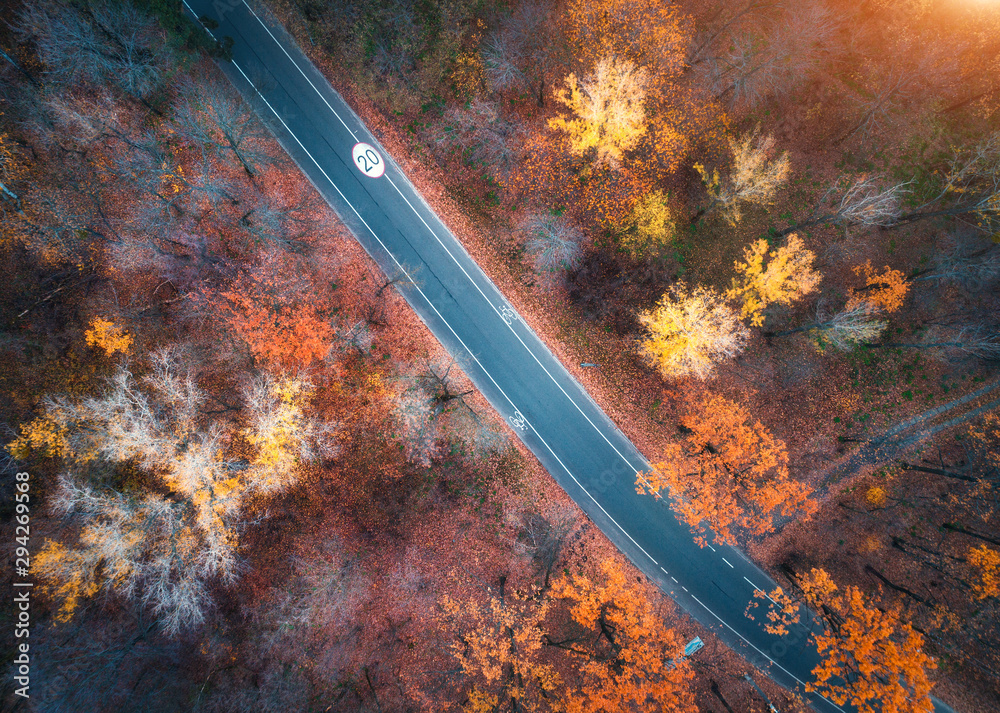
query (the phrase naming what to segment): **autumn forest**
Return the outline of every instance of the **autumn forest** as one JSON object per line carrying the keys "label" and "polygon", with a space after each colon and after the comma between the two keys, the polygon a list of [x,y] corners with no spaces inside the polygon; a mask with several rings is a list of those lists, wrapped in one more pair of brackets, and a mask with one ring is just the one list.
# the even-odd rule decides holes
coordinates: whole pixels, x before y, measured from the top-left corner
{"label": "autumn forest", "polygon": [[[3,710],[240,713],[348,711],[807,713],[811,692],[859,713],[932,713],[936,698],[960,713],[1000,711],[1000,443],[1000,2],[969,0],[249,0],[290,33],[514,307],[652,465],[624,487],[665,507],[700,546],[735,545],[778,583],[735,613],[782,637],[813,611],[820,662],[802,690],[788,690],[727,646],[638,570],[559,486],[403,299],[411,276],[382,272],[223,72],[233,53],[176,0],[3,0],[0,27],[0,517],[5,538]],[[17,595],[31,580],[30,635],[20,639]],[[17,673],[30,641],[30,698]]]}

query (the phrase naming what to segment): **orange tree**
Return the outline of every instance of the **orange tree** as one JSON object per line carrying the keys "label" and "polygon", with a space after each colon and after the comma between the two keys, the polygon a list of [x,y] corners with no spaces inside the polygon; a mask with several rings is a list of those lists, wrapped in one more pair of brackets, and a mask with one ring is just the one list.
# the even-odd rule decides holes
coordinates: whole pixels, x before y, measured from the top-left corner
{"label": "orange tree", "polygon": [[693,673],[689,663],[682,659],[684,645],[677,633],[664,626],[662,616],[637,587],[628,583],[622,567],[612,560],[603,560],[599,578],[591,579],[579,574],[566,574],[553,584],[552,595],[568,600],[571,620],[580,633],[556,644],[567,649],[580,663],[583,683],[575,690],[566,692],[565,710],[571,713],[615,713],[623,710],[668,711],[672,713],[693,713],[696,709],[690,685]]}
{"label": "orange tree", "polygon": [[247,344],[254,357],[264,364],[287,369],[307,366],[326,355],[334,339],[334,331],[330,319],[332,310],[321,289],[295,261],[293,256],[275,252],[248,273],[244,273],[228,288],[212,298],[231,333]]}
{"label": "orange tree", "polygon": [[777,439],[758,421],[753,420],[745,408],[720,396],[708,396],[689,406],[683,417],[685,435],[682,442],[670,445],[652,471],[638,475],[637,492],[658,495],[669,493],[675,497],[674,512],[698,533],[704,533],[703,523],[707,523],[724,542],[734,543],[733,527],[743,528],[756,537],[774,530],[772,515],[776,511],[785,517],[798,513],[810,514],[817,507],[810,497],[808,487],[791,479],[788,472],[788,457],[784,442]]}
{"label": "orange tree", "polygon": [[439,600],[440,610],[438,619],[451,638],[450,650],[463,673],[472,684],[468,694],[468,711],[493,711],[504,701],[516,701],[515,709],[537,710],[547,708],[545,702],[562,682],[552,666],[542,660],[545,648],[543,623],[551,602],[534,594],[506,590],[506,578],[501,578],[498,590],[487,586],[485,601],[470,598],[460,601],[446,595]]}
{"label": "orange tree", "polygon": [[923,637],[908,623],[903,621],[898,606],[882,610],[869,601],[856,586],[838,587],[824,570],[814,569],[799,582],[806,602],[822,615],[828,625],[826,631],[813,635],[823,661],[813,672],[815,679],[806,689],[821,693],[839,705],[851,704],[859,713],[929,713],[934,709],[930,697],[931,684],[926,673],[936,667],[934,660],[922,651]]}

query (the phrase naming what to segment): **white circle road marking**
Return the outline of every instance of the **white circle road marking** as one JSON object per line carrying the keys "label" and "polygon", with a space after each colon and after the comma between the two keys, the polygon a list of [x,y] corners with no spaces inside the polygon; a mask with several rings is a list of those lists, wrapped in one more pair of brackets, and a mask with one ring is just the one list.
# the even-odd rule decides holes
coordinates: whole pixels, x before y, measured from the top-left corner
{"label": "white circle road marking", "polygon": [[[341,197],[359,218],[368,230],[389,256],[405,273],[405,269],[383,243],[381,240],[368,225],[353,206],[346,198],[334,182],[330,178],[322,167],[308,151],[295,134],[290,130],[281,117],[264,97],[242,69],[233,61],[233,64],[247,82],[261,98],[276,117],[283,125],[286,130],[309,157],[328,181]],[[633,544],[656,564],[658,564],[629,534],[621,525],[614,520],[586,488],[583,486],[555,453],[546,441],[532,428],[546,447],[546,448],[580,488],[590,498]],[[580,412],[584,417],[627,464],[638,474],[640,473],[618,450],[610,441],[600,428],[599,429],[582,410],[580,407],[572,398],[552,376],[538,358],[524,342],[516,332],[514,334],[539,365],[553,380],[561,391],[566,395],[569,400]],[[693,595],[690,596],[728,629],[754,649],[799,683],[804,685],[802,681],[789,672],[751,643]],[[478,360],[475,356],[468,348],[450,325],[437,310],[434,305],[421,290],[418,286],[416,289],[427,302],[429,307],[435,311],[444,323],[478,364]],[[285,53],[299,72],[305,76],[305,74],[295,61],[291,57],[282,45],[277,40],[270,31],[253,10],[244,0],[244,3],[257,20],[265,29],[275,42]],[[445,246],[419,213],[412,205],[403,193],[393,184],[393,185],[421,221],[435,237],[445,250],[451,255],[451,251]],[[487,302],[497,310],[496,306],[491,303],[479,286],[465,270],[461,263],[455,260],[457,265],[479,291]],[[309,82],[327,105],[331,111],[344,125],[350,133],[354,133],[346,124],[336,111],[329,104],[319,91],[311,82]],[[510,404],[514,404],[488,371],[479,364],[484,373],[493,383]],[[381,158],[378,153],[374,148],[367,144],[361,144],[355,145],[354,150],[356,153],[359,147],[365,147],[369,148],[374,152],[375,156]],[[843,709],[829,701],[821,692],[818,696],[838,710],[843,712]],[[357,156],[355,152],[355,161],[359,168],[368,175],[370,175],[358,161]],[[378,178],[384,174],[384,162],[381,168],[373,177]],[[185,0],[183,0],[189,11],[194,15],[194,12]],[[209,36],[214,38],[214,36],[207,28],[203,28]],[[516,414],[521,417],[523,423],[527,424],[525,419],[515,410]],[[676,584],[677,580],[671,576],[671,578]],[[712,547],[713,552],[716,550]],[[754,586],[752,582],[749,583]]]}
{"label": "white circle road marking", "polygon": [[385,163],[376,149],[369,144],[363,142],[359,142],[353,147],[352,154],[354,162],[362,173],[372,178],[379,178],[384,174],[385,168]]}

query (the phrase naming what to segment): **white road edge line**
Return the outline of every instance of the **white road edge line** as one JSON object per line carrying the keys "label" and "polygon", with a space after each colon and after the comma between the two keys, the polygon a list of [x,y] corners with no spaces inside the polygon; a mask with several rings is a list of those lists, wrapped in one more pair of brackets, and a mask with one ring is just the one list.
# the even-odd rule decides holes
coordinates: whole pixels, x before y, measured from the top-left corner
{"label": "white road edge line", "polygon": [[[362,223],[365,227],[372,235],[390,258],[395,262],[400,271],[407,276],[414,288],[434,311],[437,315],[440,320],[445,324],[462,346],[469,354],[470,356],[477,364],[483,372],[500,392],[512,407],[515,405],[499,385],[493,378],[491,374],[485,369],[479,361],[477,357],[467,347],[459,336],[451,326],[438,311],[431,301],[429,300],[419,287],[413,280],[413,279],[407,272],[403,266],[387,248],[375,232],[371,228],[353,205],[347,199],[336,184],[332,180],[319,163],[305,147],[295,134],[293,133],[280,116],[263,96],[259,90],[253,83],[246,74],[239,66],[235,61],[232,61],[233,66],[237,69],[247,82],[254,90],[261,99],[267,105],[270,110],[281,123],[290,136],[295,139],[296,143],[298,143],[300,147],[303,151],[313,162],[317,168],[324,176],[333,188],[334,188],[344,201],[351,209]],[[578,480],[573,474],[565,465],[558,456],[552,449],[545,440],[537,431],[533,426],[528,419],[525,419],[526,423],[530,426],[533,433],[538,437],[541,442],[555,459],[566,472],[574,481],[577,485],[601,510],[608,517],[610,521],[614,523],[622,533],[632,541],[634,545],[648,557],[654,564],[658,564],[655,559],[650,556],[629,534],[629,533],[623,529],[619,523],[612,517],[607,512],[601,505],[590,493]],[[802,681],[785,669],[779,664],[765,654],[759,649],[746,639],[737,631],[734,629],[717,615],[703,603],[699,600],[694,595],[690,595],[693,599],[728,629],[746,643],[759,653],[766,658],[796,681],[801,685],[806,685]],[[595,428],[607,441],[606,437],[586,415],[573,400],[568,394],[566,394],[569,399],[577,408],[581,413]],[[639,472],[631,464],[628,460],[624,458],[621,453],[617,451],[613,444],[608,441],[609,445],[612,445],[612,447],[625,462],[637,473]],[[197,16],[186,0],[183,0],[184,4],[187,8],[190,13],[197,19]],[[562,388],[549,373],[539,361],[539,364],[553,380],[560,389],[565,393],[565,392]],[[832,702],[824,696],[820,694],[824,699],[843,713],[845,713],[841,708]],[[440,239],[429,226],[427,226],[429,230],[433,233],[440,243]],[[420,217],[422,222],[424,222],[426,227],[426,223],[416,210],[414,208],[414,212]],[[205,30],[214,40],[215,38],[207,28],[204,28]],[[536,358],[529,348],[528,349],[529,353],[532,353],[532,356],[538,361],[537,356]],[[473,280],[473,282],[482,294],[482,292],[478,285]],[[488,303],[489,303],[493,306],[489,299],[483,294],[484,298],[486,298]],[[350,133],[354,136],[353,132],[344,124]],[[255,17],[257,17],[255,13],[247,6]],[[412,203],[411,205],[407,199],[408,206],[409,204],[412,210],[413,208]],[[677,580],[672,577],[670,578],[677,584]],[[688,591],[685,586],[681,588],[686,592]],[[394,188],[399,192],[399,189],[393,184]],[[339,118],[343,124],[343,121],[338,114],[338,120]],[[320,95],[324,100],[325,104],[327,100]],[[518,335],[519,342],[522,341]],[[299,69],[300,73],[303,70]],[[451,255],[450,250],[448,255]],[[452,259],[455,259],[452,254]],[[280,45],[275,39],[276,43]],[[402,195],[401,191],[399,195]],[[258,21],[260,22],[259,16]],[[261,22],[262,26],[264,24]],[[285,49],[282,47],[283,51]],[[297,69],[299,67],[296,65]],[[311,86],[313,84],[310,82]],[[403,196],[405,201],[405,196]],[[525,345],[525,346],[527,350],[527,346]],[[731,568],[733,566],[730,564]],[[266,30],[266,24],[265,27]],[[307,79],[308,82],[308,76]]]}
{"label": "white road edge line", "polygon": [[[403,266],[388,249],[378,236],[370,227],[357,210],[347,199],[338,187],[297,137],[265,98],[246,74],[234,60],[232,63],[237,69],[248,83],[265,103],[289,134],[312,161],[345,202],[357,216],[380,245],[410,282],[441,320],[448,328],[466,351],[509,403],[516,410],[516,406],[468,347],[464,343],[452,327],[438,311],[431,301],[429,300]],[[532,431],[539,439],[554,458],[558,461],[560,465],[581,489],[601,510],[616,527],[645,555],[655,564],[658,565],[657,561],[617,522],[589,492],[561,460],[541,435],[537,431],[525,417],[525,421],[530,426]],[[477,289],[487,302],[499,315],[499,311],[496,307],[482,291],[479,285],[468,274],[462,266],[433,230],[416,210],[395,184],[390,181],[394,188],[403,198],[425,226],[446,251]],[[558,383],[528,347],[524,344],[525,348],[539,364],[550,378],[589,422],[602,436],[622,459],[637,473],[639,472],[628,461],[586,415],[580,408]],[[259,17],[247,6],[256,19],[263,24]],[[302,74],[302,71],[290,56],[289,58],[292,62]],[[188,10],[194,14],[187,2],[185,0],[184,3]],[[523,345],[524,343],[516,332],[512,331]],[[329,106],[324,97],[316,90],[325,103]],[[344,124],[343,120],[337,114],[337,118]],[[206,32],[214,38],[206,27]],[[310,82],[315,91],[315,86]],[[353,137],[357,137],[351,132]],[[288,55],[287,50],[284,54]],[[270,36],[274,39],[273,35]]]}
{"label": "white road edge line", "polygon": [[359,141],[358,137],[338,113],[330,104],[325,97],[313,83],[297,63],[273,34],[268,26],[260,18],[246,0],[242,2],[259,23],[288,58],[300,73],[306,80],[344,127],[354,137],[355,141]]}
{"label": "white road edge line", "polygon": [[[775,666],[780,669],[805,688],[806,684],[793,674],[771,658],[744,637],[716,614],[695,596],[691,595],[692,598],[724,626],[735,634],[752,648],[769,661]],[[841,707],[821,694],[816,693],[822,698],[842,713],[847,713]]]}
{"label": "white road edge line", "polygon": [[[643,471],[639,471],[617,448],[565,390],[541,362],[530,347],[523,341],[511,324],[507,324],[508,327],[546,374],[581,414],[632,470],[652,490],[651,484],[639,474]],[[360,140],[357,136],[297,63],[248,3],[243,0],[243,4],[265,30],[299,72],[343,126],[349,131],[356,141]],[[499,314],[499,310],[485,294],[476,280],[472,278],[454,255],[394,182],[386,174],[386,178],[420,220],[493,309]]]}

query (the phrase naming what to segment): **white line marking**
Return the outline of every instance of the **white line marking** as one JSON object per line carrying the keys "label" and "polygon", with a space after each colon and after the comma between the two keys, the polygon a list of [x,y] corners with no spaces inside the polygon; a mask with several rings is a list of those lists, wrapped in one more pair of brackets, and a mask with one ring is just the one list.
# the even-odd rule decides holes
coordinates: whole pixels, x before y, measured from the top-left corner
{"label": "white line marking", "polygon": [[352,130],[327,100],[326,98],[313,83],[297,63],[273,34],[268,26],[266,25],[245,0],[242,2],[258,21],[275,43],[283,52],[310,85],[340,122],[357,141],[359,140]]}
{"label": "white line marking", "polygon": [[712,545],[706,543],[706,545],[713,553],[717,551],[716,550]]}
{"label": "white line marking", "polygon": [[[724,626],[735,634],[752,648],[778,668],[785,672],[789,676],[804,687],[805,683],[766,654],[744,637],[716,614],[695,596],[691,595],[692,598]],[[832,706],[843,713],[847,713],[836,704],[818,692],[817,694]]]}
{"label": "white line marking", "polygon": [[[566,397],[617,454],[633,471],[638,477],[641,473],[615,446],[602,431],[587,415],[541,362],[531,349],[513,329],[511,323],[504,319],[508,326],[532,357]],[[270,29],[253,10],[245,0],[242,2],[287,57],[331,111],[357,141],[357,137],[347,124],[296,62],[273,34]],[[428,224],[395,183],[387,176],[389,181],[404,200],[466,276],[491,306],[496,310],[498,309],[485,294],[479,285],[465,269],[443,242],[434,230]],[[651,485],[645,478],[641,478],[644,483],[652,489]]]}
{"label": "white line marking", "polygon": [[[511,400],[491,375],[482,365],[474,354],[467,347],[464,342],[413,280],[402,265],[388,249],[378,236],[371,228],[357,210],[344,195],[321,166],[292,131],[235,61],[232,63],[256,93],[265,103],[274,115],[282,124],[288,133],[312,161],[327,180],[351,209],[397,266],[408,278],[415,289],[448,328],[466,351],[509,403],[514,406]],[[579,487],[633,544],[656,564],[656,560],[649,555],[616,521],[577,479],[561,460],[530,422],[524,419],[531,429],[554,458]],[[639,472],[618,450],[603,433],[589,418],[555,379],[527,346],[513,330],[511,329],[528,351],[557,386],[584,417],[602,436],[615,451],[637,475]],[[800,684],[805,686],[803,682],[761,651],[693,595],[691,597],[728,629]],[[244,4],[265,28],[269,34],[288,57],[317,93],[352,135],[357,138],[353,131],[346,124],[329,103],[312,83],[270,31],[244,0]],[[429,230],[442,245],[466,275],[473,283],[490,305],[495,307],[486,296],[478,285],[458,262],[436,234],[410,203],[395,184],[389,179],[396,189]],[[191,14],[197,17],[186,0],[183,1]],[[844,711],[840,707],[830,702],[837,710]],[[205,28],[206,32],[215,39],[213,35]],[[686,586],[681,588],[687,593]],[[670,577],[676,583],[676,578]],[[820,696],[829,701],[824,696]]]}
{"label": "white line marking", "polygon": [[734,568],[734,566],[724,557],[722,557],[722,559],[730,568]]}
{"label": "white line marking", "polygon": [[664,574],[669,576],[669,572],[668,572],[661,566],[660,568],[661,570]]}
{"label": "white line marking", "polygon": [[683,586],[681,587],[683,591],[688,592],[688,589],[685,587]]}
{"label": "white line marking", "polygon": [[[289,128],[282,118],[270,104],[238,64],[234,61],[231,63],[240,73],[249,85],[256,93],[280,122],[288,133],[298,144],[302,150],[310,159],[330,184],[337,192],[379,244],[385,252],[393,261],[401,272],[406,276],[415,289],[443,323],[447,327],[470,356],[512,407],[516,405],[513,402],[491,375],[483,366],[457,333],[422,291],[415,281],[409,274],[404,267],[388,249],[378,236],[371,228],[353,205],[339,189],[319,163],[305,147],[295,134]],[[618,529],[644,554],[655,564],[658,565],[657,561],[621,526],[603,507],[583,485],[561,460],[548,443],[527,419],[523,419],[545,447],[577,485]],[[415,209],[414,211],[425,225],[427,224]],[[190,12],[192,10],[185,0],[185,4]],[[485,298],[477,283],[476,287]],[[496,309],[487,298],[487,302]],[[440,241],[435,234],[435,237]],[[210,32],[208,34],[212,36]]]}
{"label": "white line marking", "polygon": [[671,575],[671,579],[675,584],[678,583],[678,580],[672,576]]}
{"label": "white line marking", "polygon": [[744,575],[744,579],[755,589],[755,592],[759,592],[774,605],[778,606],[777,602],[770,597],[765,590],[760,588],[747,578]]}

